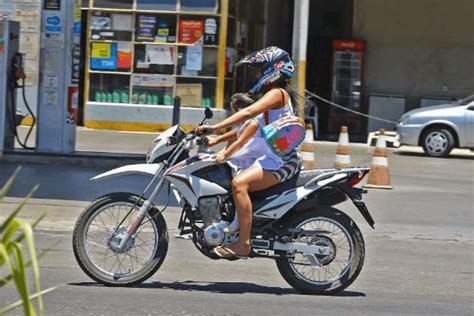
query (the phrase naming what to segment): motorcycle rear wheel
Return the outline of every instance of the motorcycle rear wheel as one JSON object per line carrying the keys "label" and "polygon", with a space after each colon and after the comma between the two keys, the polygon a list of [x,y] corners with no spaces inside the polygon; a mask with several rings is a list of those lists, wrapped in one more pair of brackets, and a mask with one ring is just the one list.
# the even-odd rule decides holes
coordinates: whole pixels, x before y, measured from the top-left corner
{"label": "motorcycle rear wheel", "polygon": [[[317,260],[311,259],[300,253],[296,253],[294,258],[276,259],[277,266],[283,278],[294,288],[298,291],[305,294],[330,295],[338,293],[354,282],[362,268],[365,256],[365,246],[361,232],[353,220],[344,213],[332,207],[322,209],[305,211],[287,219],[284,226],[290,228],[303,229],[309,231],[296,241],[328,247],[332,252],[328,255],[315,255]],[[310,231],[327,231],[327,233],[321,233],[312,236]],[[315,265],[315,261],[319,264]]]}
{"label": "motorcycle rear wheel", "polygon": [[110,240],[117,226],[127,213],[136,203],[136,207],[125,220],[116,233],[125,232],[132,219],[137,213],[138,209],[143,203],[138,196],[131,193],[113,193],[98,198],[89,204],[80,216],[73,231],[73,248],[75,257],[82,270],[95,281],[108,286],[131,286],[141,283],[149,278],[159,269],[165,258],[168,247],[168,235],[166,223],[163,217],[155,207],[151,207],[142,222],[142,226],[138,228],[134,238],[131,238],[124,251],[119,251],[111,245]]}

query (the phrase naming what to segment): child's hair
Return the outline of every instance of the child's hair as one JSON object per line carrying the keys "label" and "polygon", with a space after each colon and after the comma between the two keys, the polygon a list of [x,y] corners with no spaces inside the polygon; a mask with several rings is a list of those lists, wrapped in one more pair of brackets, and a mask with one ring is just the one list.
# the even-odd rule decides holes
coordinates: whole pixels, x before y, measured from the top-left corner
{"label": "child's hair", "polygon": [[242,109],[247,107],[255,102],[255,101],[251,96],[250,94],[246,93],[235,93],[231,98],[231,107],[232,111],[236,112]]}

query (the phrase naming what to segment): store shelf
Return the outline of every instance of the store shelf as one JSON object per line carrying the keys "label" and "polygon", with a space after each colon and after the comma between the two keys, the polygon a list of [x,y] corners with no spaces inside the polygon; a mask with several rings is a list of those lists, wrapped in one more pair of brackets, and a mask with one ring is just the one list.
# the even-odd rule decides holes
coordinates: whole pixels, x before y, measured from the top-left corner
{"label": "store shelf", "polygon": [[107,74],[124,75],[130,75],[133,73],[131,72],[113,71],[105,71],[93,70],[89,70],[89,73],[92,74]]}
{"label": "store shelf", "polygon": [[178,75],[173,75],[177,78],[181,78],[192,79],[196,78],[197,79],[208,79],[210,80],[215,79],[213,80],[217,79],[217,76],[194,76]]}
{"label": "store shelf", "polygon": [[[109,28],[103,31],[114,35],[97,37],[101,30],[88,30],[86,49],[85,100],[91,100],[90,96],[97,91],[110,91],[117,89],[127,92],[131,101],[134,89],[166,89],[168,94],[174,97],[177,93],[177,84],[198,84],[202,86],[202,98],[210,101],[214,105],[222,106],[224,100],[219,91],[223,82],[233,90],[237,87],[231,82],[235,80],[235,74],[222,74],[218,69],[225,67],[222,55],[225,52],[218,49],[222,46],[238,49],[238,53],[228,57],[237,59],[240,55],[245,54],[248,43],[248,35],[243,40],[243,46],[236,44],[237,36],[232,36],[232,42],[226,45],[228,41],[221,38],[222,23],[232,24],[237,33],[237,21],[246,20],[237,12],[231,14],[227,21],[223,21],[220,11],[205,12],[199,11],[184,11],[182,7],[152,7],[140,7],[137,1],[133,1],[132,9],[112,8],[101,8],[90,6],[83,9],[88,16],[88,23],[91,25],[94,16],[98,17],[94,22],[97,28]],[[173,84],[157,87],[133,85],[134,76],[152,76],[157,75],[170,77]],[[114,51],[113,58],[101,58],[96,57],[94,63],[96,70],[91,69],[91,58],[93,45],[97,52],[94,56],[106,56],[107,47],[91,43],[112,43]],[[201,52],[201,59],[202,67],[196,66],[192,67],[186,47],[198,47],[203,49],[196,49],[197,53]],[[127,58],[131,58],[131,68],[121,68],[116,71],[112,67],[106,68],[107,63],[119,64],[119,57],[122,62]],[[183,38],[182,31],[186,30],[190,33],[201,28],[202,38],[194,38],[186,33]],[[204,22],[209,18],[215,20],[216,30],[208,32],[210,26]],[[149,68],[138,68],[137,65],[145,61],[150,62]],[[203,69],[198,71],[184,72],[183,68],[189,63],[191,69]],[[210,44],[184,43],[178,41],[191,41],[201,40]],[[201,22],[194,25],[190,23],[181,25],[183,20],[196,20]],[[139,18],[144,15],[156,16],[152,19]],[[164,42],[172,35],[176,42]],[[140,26],[142,33],[133,30]],[[243,0],[232,0],[238,5]],[[129,17],[120,19],[121,14],[125,14]],[[166,23],[166,27],[161,27],[158,23]],[[158,58],[159,53],[167,56],[160,56],[161,64]],[[155,37],[164,40],[155,42]],[[247,31],[251,27],[247,22]],[[155,8],[164,10],[147,10]],[[163,33],[159,35],[160,26]],[[185,7],[191,10],[195,7]],[[121,67],[129,65],[122,63]],[[114,31],[116,25],[120,26]],[[101,70],[102,64],[106,66]],[[89,84],[90,79],[95,80]],[[219,4],[219,10],[223,9]],[[165,57],[167,61],[163,63]]]}
{"label": "store shelf", "polygon": [[96,42],[97,43],[122,43],[120,42],[125,43],[130,43],[130,41],[126,40],[110,40],[90,39],[90,43]]}
{"label": "store shelf", "polygon": [[[129,42],[133,44],[144,45],[156,45],[169,46],[188,47],[192,47],[201,46],[204,48],[216,48],[217,50],[218,46],[217,45],[197,44],[192,44],[175,42],[171,42],[167,43],[163,42],[159,42],[135,41],[119,41],[122,42]],[[113,41],[108,40],[103,42],[120,42],[118,41]],[[93,41],[98,42],[102,42],[99,40],[91,40],[91,42]]]}
{"label": "store shelf", "polygon": [[137,13],[154,14],[158,14],[179,15],[183,15],[206,16],[216,16],[216,17],[221,15],[220,13],[210,12],[206,12],[184,11],[171,11],[159,10],[155,10],[133,9],[135,8],[130,9],[108,8],[102,8],[92,7],[90,8],[82,8],[85,10],[109,12]]}

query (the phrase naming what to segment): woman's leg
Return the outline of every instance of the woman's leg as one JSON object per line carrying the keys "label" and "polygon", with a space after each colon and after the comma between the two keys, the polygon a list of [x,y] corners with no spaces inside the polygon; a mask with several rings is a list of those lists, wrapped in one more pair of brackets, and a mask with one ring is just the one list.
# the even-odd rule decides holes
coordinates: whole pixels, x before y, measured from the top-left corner
{"label": "woman's leg", "polygon": [[233,245],[227,247],[238,255],[248,255],[250,251],[250,241],[252,221],[252,203],[248,194],[249,191],[259,191],[271,187],[279,182],[271,172],[263,170],[257,165],[253,165],[245,170],[234,178],[232,182],[232,187],[235,205],[239,222],[239,240]]}

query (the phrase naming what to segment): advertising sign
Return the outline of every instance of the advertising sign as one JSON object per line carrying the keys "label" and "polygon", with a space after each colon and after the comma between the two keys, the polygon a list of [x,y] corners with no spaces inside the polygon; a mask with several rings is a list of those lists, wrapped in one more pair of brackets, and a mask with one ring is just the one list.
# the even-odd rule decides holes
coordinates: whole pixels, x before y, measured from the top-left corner
{"label": "advertising sign", "polygon": [[181,98],[181,105],[184,106],[197,107],[201,107],[202,99],[202,84],[176,84],[176,95]]}
{"label": "advertising sign", "polygon": [[45,0],[44,3],[44,10],[60,10],[61,6],[61,0]]}
{"label": "advertising sign", "polygon": [[117,43],[98,43],[94,42],[92,45],[90,64],[91,69],[96,70],[117,70]]}
{"label": "advertising sign", "polygon": [[204,21],[200,20],[179,20],[179,42],[183,43],[196,44],[203,44],[204,26]]}

